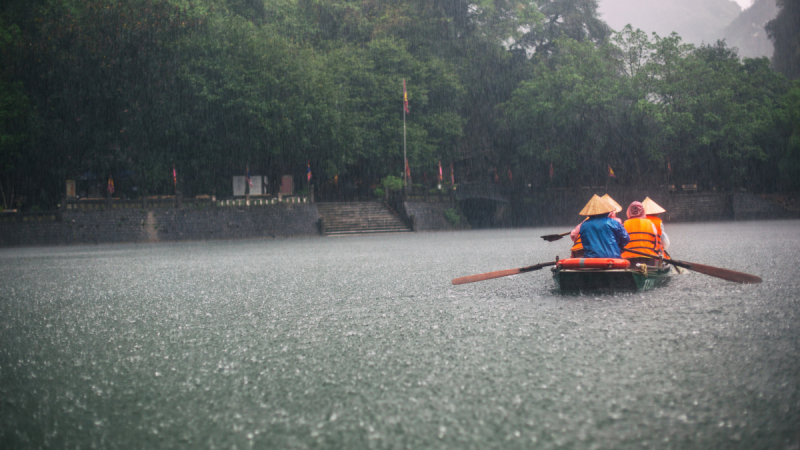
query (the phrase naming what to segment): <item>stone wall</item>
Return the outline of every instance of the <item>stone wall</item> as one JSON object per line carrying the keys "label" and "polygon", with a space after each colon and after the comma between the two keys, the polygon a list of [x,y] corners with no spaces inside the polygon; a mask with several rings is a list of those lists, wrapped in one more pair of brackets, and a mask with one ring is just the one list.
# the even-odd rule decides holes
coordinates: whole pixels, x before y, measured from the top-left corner
{"label": "stone wall", "polygon": [[734,220],[735,215],[733,201],[734,194],[730,193],[705,193],[673,194],[669,196],[669,200],[666,204],[660,203],[668,212],[661,216],[668,222],[724,221],[729,220]]}
{"label": "stone wall", "polygon": [[732,204],[735,220],[783,219],[800,217],[797,211],[791,211],[786,209],[780,205],[772,202],[761,196],[749,193],[737,193],[733,195]]}
{"label": "stone wall", "polygon": [[19,220],[29,216],[20,216],[12,221],[7,217],[0,221],[0,246],[89,244],[93,243],[152,242],[191,240],[302,236],[320,234],[317,225],[319,217],[314,204],[292,204],[282,203],[272,205],[225,207],[210,206],[205,208],[119,209],[83,211],[77,210],[65,210],[59,218],[54,215],[37,220]]}
{"label": "stone wall", "polygon": [[[641,201],[648,196],[668,211],[661,216],[667,222],[721,221],[732,220],[773,219],[798,217],[798,213],[790,211],[755,194],[745,193],[706,192],[702,193],[671,193],[657,189],[619,189],[611,188],[607,191],[623,208],[620,218],[625,219],[625,210],[630,203],[635,200]],[[520,197],[514,199],[507,221],[507,226],[558,226],[574,224],[582,220],[578,213],[595,193],[602,196],[606,191],[602,188],[587,188],[583,189],[553,189]]]}
{"label": "stone wall", "polygon": [[447,202],[430,202],[430,203],[418,201],[406,201],[404,204],[406,214],[413,217],[414,231],[424,231],[451,230],[456,228],[447,221],[445,217],[445,210],[456,207],[453,203]]}
{"label": "stone wall", "polygon": [[632,201],[641,201],[648,196],[657,203],[669,210],[670,195],[665,190],[651,189],[587,188],[579,189],[552,189],[540,192],[533,192],[513,199],[506,220],[509,226],[555,226],[574,225],[581,221],[582,217],[578,214],[594,194],[601,196],[607,193],[624,208],[619,217],[624,218],[625,210]]}

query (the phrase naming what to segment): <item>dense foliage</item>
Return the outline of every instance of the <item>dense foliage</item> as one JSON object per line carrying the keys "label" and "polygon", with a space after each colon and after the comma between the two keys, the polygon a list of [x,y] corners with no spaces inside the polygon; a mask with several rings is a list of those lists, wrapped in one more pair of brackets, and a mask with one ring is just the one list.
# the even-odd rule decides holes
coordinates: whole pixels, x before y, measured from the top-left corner
{"label": "dense foliage", "polygon": [[[607,183],[609,166],[614,168],[616,184],[630,185],[697,183],[708,188],[797,189],[800,171],[800,85],[792,85],[763,59],[743,59],[723,43],[699,47],[683,44],[679,36],[649,36],[630,27],[614,34],[598,17],[596,0],[198,0],[191,2],[180,0],[13,0],[0,7],[0,179],[3,207],[52,207],[64,194],[65,180],[78,180],[79,193],[103,195],[107,177],[115,177],[116,195],[169,194],[231,196],[231,177],[249,173],[269,176],[273,191],[282,174],[291,174],[303,184],[309,163],[318,195],[326,199],[342,192],[372,193],[383,177],[403,175],[404,124],[409,165],[414,184],[437,184],[440,166],[456,165],[456,181],[493,181],[521,186],[583,186]],[[410,113],[403,115],[403,79],[407,83]]]}

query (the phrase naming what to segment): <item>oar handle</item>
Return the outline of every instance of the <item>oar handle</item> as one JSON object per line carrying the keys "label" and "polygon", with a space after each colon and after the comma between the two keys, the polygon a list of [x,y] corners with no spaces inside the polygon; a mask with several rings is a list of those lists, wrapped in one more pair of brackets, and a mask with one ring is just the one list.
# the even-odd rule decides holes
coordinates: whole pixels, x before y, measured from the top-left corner
{"label": "oar handle", "polygon": [[[666,261],[674,265],[688,269],[691,269],[692,263],[675,260],[670,257],[669,259],[665,259],[662,261]],[[630,249],[623,249],[624,252],[632,253],[643,256],[648,258],[659,259],[659,257],[654,255],[645,253]]]}

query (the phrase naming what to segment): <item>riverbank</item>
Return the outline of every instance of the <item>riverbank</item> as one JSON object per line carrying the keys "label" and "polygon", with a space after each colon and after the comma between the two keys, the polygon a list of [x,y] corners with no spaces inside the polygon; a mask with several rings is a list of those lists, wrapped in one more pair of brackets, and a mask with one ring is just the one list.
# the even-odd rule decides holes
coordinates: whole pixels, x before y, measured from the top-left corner
{"label": "riverbank", "polygon": [[[661,216],[666,223],[716,221],[763,220],[800,218],[800,211],[787,206],[793,203],[787,200],[793,196],[762,195],[745,192],[724,192],[670,193],[664,190],[633,189],[610,188],[606,190],[599,188],[583,189],[554,189],[538,195],[531,195],[512,202],[503,221],[511,226],[543,226],[576,224],[580,219],[578,213],[585,205],[592,194],[602,194],[606,192],[625,208],[633,201],[641,201],[648,196],[667,210]],[[776,199],[784,199],[782,203]]]}
{"label": "riverbank", "polygon": [[[121,243],[148,243],[161,242],[319,236],[319,215],[316,204],[305,201],[199,202],[181,202],[171,199],[151,202],[74,202],[56,212],[17,214],[0,214],[0,247]],[[666,208],[665,223],[798,218],[800,212],[784,207],[769,197],[746,193],[718,193],[672,194],[629,189],[608,191],[622,205],[649,196]],[[579,219],[577,213],[590,195],[582,190],[551,190],[540,196],[517,201],[503,207],[504,215],[499,215],[494,227],[528,227],[575,224]],[[458,210],[459,204],[455,202],[405,201],[403,213],[413,217],[414,231],[441,231],[459,229],[444,217],[448,210]]]}

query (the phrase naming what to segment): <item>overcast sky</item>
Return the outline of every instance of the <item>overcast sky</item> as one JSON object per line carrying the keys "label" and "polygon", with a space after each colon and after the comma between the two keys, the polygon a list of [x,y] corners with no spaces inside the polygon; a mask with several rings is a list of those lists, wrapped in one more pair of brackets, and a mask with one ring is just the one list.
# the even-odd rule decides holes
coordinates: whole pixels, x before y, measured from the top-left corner
{"label": "overcast sky", "polygon": [[753,2],[753,0],[732,0],[734,1],[738,4],[739,4],[742,9],[748,8]]}

